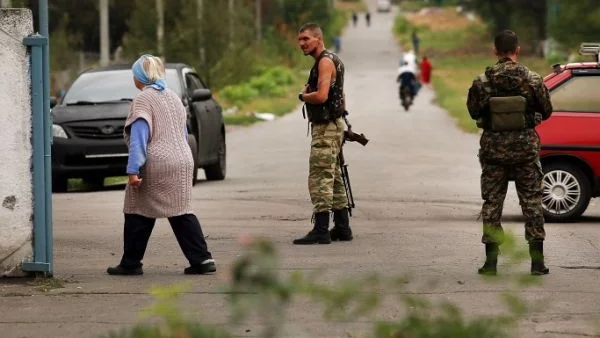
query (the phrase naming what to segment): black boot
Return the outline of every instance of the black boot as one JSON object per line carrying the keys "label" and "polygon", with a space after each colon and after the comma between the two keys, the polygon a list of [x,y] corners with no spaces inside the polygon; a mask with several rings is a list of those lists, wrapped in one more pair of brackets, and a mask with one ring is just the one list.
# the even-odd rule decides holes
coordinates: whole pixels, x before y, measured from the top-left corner
{"label": "black boot", "polygon": [[544,263],[543,246],[543,241],[533,241],[529,243],[529,250],[531,258],[531,275],[544,275],[549,273],[549,268],[546,267]]}
{"label": "black boot", "polygon": [[306,236],[294,240],[293,244],[331,244],[331,238],[329,232],[329,212],[327,211],[325,212],[314,213],[314,225],[313,229]]}
{"label": "black boot", "polygon": [[116,266],[107,268],[107,273],[111,275],[142,275],[143,271],[141,266],[133,268],[128,268],[121,266],[123,265],[118,265]]}
{"label": "black boot", "polygon": [[338,240],[341,241],[351,241],[353,238],[351,229],[349,225],[349,213],[347,208],[339,210],[334,210],[333,220],[334,222],[334,227],[331,229],[330,234],[331,240],[334,241]]}
{"label": "black boot", "polygon": [[484,275],[488,275],[492,276],[497,274],[497,259],[499,251],[499,245],[495,243],[485,243],[486,256],[486,260],[483,266],[478,269],[478,273]]}

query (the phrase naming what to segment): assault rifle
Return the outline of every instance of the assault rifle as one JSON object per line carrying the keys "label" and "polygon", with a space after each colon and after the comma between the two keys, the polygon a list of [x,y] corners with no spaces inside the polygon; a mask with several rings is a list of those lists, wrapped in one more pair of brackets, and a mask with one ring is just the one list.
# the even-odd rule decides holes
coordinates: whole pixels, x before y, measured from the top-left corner
{"label": "assault rifle", "polygon": [[341,176],[345,190],[348,201],[348,211],[350,216],[352,216],[352,210],[355,206],[350,182],[350,178],[348,172],[348,165],[345,161],[343,153],[343,146],[346,141],[357,142],[364,146],[370,141],[366,138],[364,134],[357,134],[352,131],[352,127],[347,118],[348,113],[349,112],[345,111],[343,117],[348,129],[344,132],[344,136],[342,144],[339,155],[339,163],[341,171]]}

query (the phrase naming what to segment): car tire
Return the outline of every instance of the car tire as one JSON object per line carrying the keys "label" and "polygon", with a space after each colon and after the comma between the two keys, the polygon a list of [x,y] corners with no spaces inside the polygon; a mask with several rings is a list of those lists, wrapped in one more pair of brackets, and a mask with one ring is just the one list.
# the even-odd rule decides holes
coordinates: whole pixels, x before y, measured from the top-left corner
{"label": "car tire", "polygon": [[204,169],[207,180],[223,180],[226,175],[226,147],[225,136],[222,132],[219,143],[218,155],[218,159],[216,163],[206,166]]}
{"label": "car tire", "polygon": [[63,192],[67,192],[68,188],[68,178],[58,175],[53,175],[52,178],[52,191],[55,192],[59,193]]}
{"label": "car tire", "polygon": [[589,179],[580,168],[574,165],[563,162],[555,162],[544,166],[543,190],[542,199],[544,219],[548,222],[563,222],[575,219],[582,215],[589,205],[592,187]]}
{"label": "car tire", "polygon": [[196,183],[198,179],[198,146],[197,139],[195,135],[189,134],[188,137],[188,143],[191,150],[193,161],[194,166],[192,176],[192,185],[193,187]]}

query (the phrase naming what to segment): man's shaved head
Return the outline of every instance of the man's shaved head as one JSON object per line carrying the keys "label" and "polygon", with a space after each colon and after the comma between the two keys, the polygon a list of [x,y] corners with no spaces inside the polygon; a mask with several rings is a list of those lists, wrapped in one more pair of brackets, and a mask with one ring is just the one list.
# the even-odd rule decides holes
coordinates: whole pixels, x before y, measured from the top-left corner
{"label": "man's shaved head", "polygon": [[299,28],[298,33],[308,32],[307,31],[312,33],[314,37],[323,37],[323,33],[322,30],[319,25],[318,25],[314,23],[309,23],[305,24]]}

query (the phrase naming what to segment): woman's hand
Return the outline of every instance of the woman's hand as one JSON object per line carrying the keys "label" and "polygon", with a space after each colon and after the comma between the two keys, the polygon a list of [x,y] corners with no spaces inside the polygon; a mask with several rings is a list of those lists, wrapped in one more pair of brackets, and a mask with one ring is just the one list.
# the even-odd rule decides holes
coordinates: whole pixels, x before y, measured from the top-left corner
{"label": "woman's hand", "polygon": [[139,178],[137,174],[131,174],[129,175],[128,176],[128,184],[136,188],[140,187],[142,180],[143,179]]}

